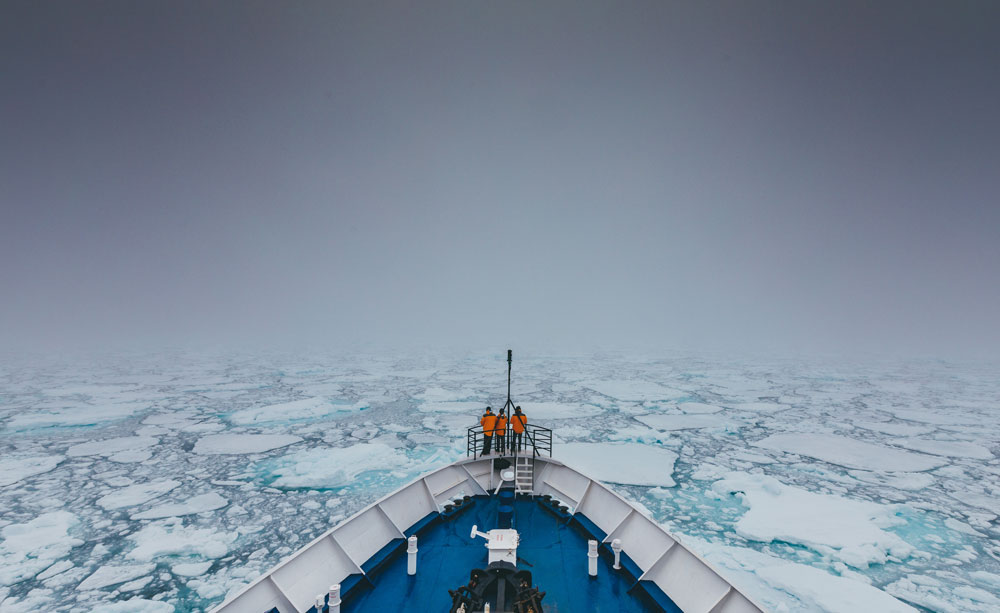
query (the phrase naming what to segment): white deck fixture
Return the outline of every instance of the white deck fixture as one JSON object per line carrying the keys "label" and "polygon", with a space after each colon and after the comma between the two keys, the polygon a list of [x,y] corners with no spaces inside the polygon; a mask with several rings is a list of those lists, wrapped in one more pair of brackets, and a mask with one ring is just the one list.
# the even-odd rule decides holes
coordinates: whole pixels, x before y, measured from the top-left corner
{"label": "white deck fixture", "polygon": [[497,561],[501,561],[516,565],[516,552],[519,541],[519,535],[517,531],[513,529],[497,529],[491,530],[487,533],[478,532],[477,526],[473,525],[471,532],[471,539],[480,536],[487,540],[486,546],[488,549],[488,563],[491,564]]}
{"label": "white deck fixture", "polygon": [[340,613],[340,607],[341,603],[340,592],[341,587],[339,583],[331,585],[329,589],[329,613]]}
{"label": "white deck fixture", "polygon": [[407,557],[407,574],[411,576],[415,575],[417,570],[417,536],[413,535],[408,538]]}
{"label": "white deck fixture", "polygon": [[614,555],[614,563],[613,568],[617,570],[621,569],[620,561],[620,557],[622,549],[621,540],[616,538],[612,540],[611,547],[613,551]]}
{"label": "white deck fixture", "polygon": [[598,566],[597,562],[599,557],[598,550],[598,542],[595,540],[588,540],[588,573],[590,577],[596,577],[598,573]]}

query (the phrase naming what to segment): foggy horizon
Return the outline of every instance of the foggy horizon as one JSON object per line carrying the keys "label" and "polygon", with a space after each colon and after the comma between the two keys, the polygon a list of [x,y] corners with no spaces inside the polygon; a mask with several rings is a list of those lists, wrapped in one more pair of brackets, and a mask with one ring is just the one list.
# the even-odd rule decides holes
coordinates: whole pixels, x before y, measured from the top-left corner
{"label": "foggy horizon", "polygon": [[571,3],[175,3],[152,3],[5,2],[0,27],[0,289],[0,352],[129,347],[444,347],[484,352],[675,351],[871,354],[997,359],[1000,353],[1000,84],[1000,4],[983,2],[627,4]]}

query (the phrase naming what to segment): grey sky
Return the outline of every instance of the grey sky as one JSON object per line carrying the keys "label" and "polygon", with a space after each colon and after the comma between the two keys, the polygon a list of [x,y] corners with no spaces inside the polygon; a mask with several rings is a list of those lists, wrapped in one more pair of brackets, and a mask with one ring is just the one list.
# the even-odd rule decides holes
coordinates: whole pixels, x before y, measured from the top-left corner
{"label": "grey sky", "polygon": [[996,354],[1000,339],[1000,4],[993,2],[650,2],[646,3],[514,2],[6,2],[0,8],[0,338],[26,348],[60,343],[315,342],[546,348],[723,347],[776,350],[847,349],[962,355]]}

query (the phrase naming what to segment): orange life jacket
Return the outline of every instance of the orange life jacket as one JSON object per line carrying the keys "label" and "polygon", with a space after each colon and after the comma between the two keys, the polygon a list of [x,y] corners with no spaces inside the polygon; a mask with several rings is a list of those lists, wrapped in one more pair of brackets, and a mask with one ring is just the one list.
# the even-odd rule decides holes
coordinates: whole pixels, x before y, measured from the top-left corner
{"label": "orange life jacket", "polygon": [[524,431],[526,424],[526,415],[522,413],[518,414],[515,413],[511,418],[512,427],[515,433],[521,433]]}
{"label": "orange life jacket", "polygon": [[487,436],[493,436],[495,427],[496,426],[497,416],[492,414],[488,414],[483,416],[481,420],[481,424],[483,428],[484,434]]}
{"label": "orange life jacket", "polygon": [[501,416],[497,418],[496,429],[496,434],[502,436],[506,433],[507,420],[506,416]]}

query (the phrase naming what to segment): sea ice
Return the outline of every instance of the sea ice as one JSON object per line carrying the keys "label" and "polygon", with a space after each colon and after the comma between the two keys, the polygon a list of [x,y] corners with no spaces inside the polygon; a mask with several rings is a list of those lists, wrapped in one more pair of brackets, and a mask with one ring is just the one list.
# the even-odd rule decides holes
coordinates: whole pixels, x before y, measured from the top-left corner
{"label": "sea ice", "polygon": [[678,408],[684,413],[689,414],[704,414],[715,413],[721,411],[723,407],[709,404],[694,402],[686,402],[678,404]]}
{"label": "sea ice", "polygon": [[172,490],[181,485],[180,481],[170,480],[156,481],[130,485],[112,492],[98,499],[97,505],[108,510],[140,505],[156,498]]}
{"label": "sea ice", "polygon": [[916,610],[883,591],[864,582],[844,576],[833,575],[821,569],[785,560],[751,549],[713,543],[684,536],[683,542],[714,565],[742,591],[772,611],[819,611],[827,613],[854,613],[865,612],[894,613],[916,613]]}
{"label": "sea ice", "polygon": [[913,548],[893,533],[887,532],[884,528],[905,523],[902,519],[895,517],[896,507],[825,494],[814,493],[788,486],[769,476],[733,472],[712,485],[712,491],[721,496],[737,493],[748,510],[736,524],[736,532],[749,539],[766,542],[779,541],[802,545],[819,553],[857,568],[865,568],[874,563],[885,563],[890,555],[902,558],[911,555]]}
{"label": "sea ice", "polygon": [[159,557],[170,555],[192,555],[207,558],[219,558],[227,555],[230,545],[237,539],[237,534],[207,528],[185,527],[178,518],[148,525],[127,538],[135,543],[136,547],[127,553],[127,557],[138,561],[149,562]]}
{"label": "sea ice", "polygon": [[35,576],[69,554],[72,548],[83,544],[85,542],[69,535],[70,530],[79,523],[75,515],[66,511],[57,511],[43,514],[25,523],[5,525],[0,532],[4,538],[0,543],[0,586],[11,585]]}
{"label": "sea ice", "polygon": [[134,579],[148,575],[155,570],[155,564],[144,564],[142,565],[118,566],[105,566],[101,567],[79,584],[77,589],[81,591],[94,590],[130,581]]}
{"label": "sea ice", "polygon": [[700,415],[652,414],[637,416],[636,419],[651,427],[665,431],[706,428],[723,428],[733,422],[722,416],[710,414]]}
{"label": "sea ice", "polygon": [[316,419],[339,413],[353,412],[364,407],[365,403],[345,404],[337,404],[324,397],[313,397],[304,399],[259,407],[250,408],[234,412],[227,417],[230,422],[240,425],[249,425],[269,423],[281,423],[293,421]]}
{"label": "sea ice", "polygon": [[106,457],[125,452],[136,451],[144,451],[155,446],[160,442],[157,438],[138,436],[129,437],[121,437],[83,443],[71,446],[67,451],[67,456],[76,457],[98,455]]}
{"label": "sea ice", "polygon": [[261,453],[290,445],[302,441],[300,437],[292,435],[280,434],[219,434],[204,436],[197,441],[193,449],[194,453],[207,455],[228,454],[248,454]]}
{"label": "sea ice", "polygon": [[535,420],[549,420],[583,418],[599,415],[605,411],[601,408],[591,404],[571,404],[555,402],[525,402],[520,405],[530,424]]}
{"label": "sea ice", "polygon": [[143,599],[138,597],[119,602],[98,605],[91,609],[91,613],[174,613],[175,607],[168,603],[161,601]]}
{"label": "sea ice", "polygon": [[636,443],[614,444],[586,443],[569,443],[560,445],[554,458],[566,463],[593,478],[610,483],[672,487],[676,484],[672,477],[675,462],[678,456],[675,452],[658,447]]}
{"label": "sea ice", "polygon": [[911,438],[891,441],[895,444],[907,448],[939,456],[957,457],[988,460],[994,457],[990,451],[981,445],[969,442]]}
{"label": "sea ice", "polygon": [[685,397],[688,393],[675,389],[666,387],[654,382],[635,379],[636,380],[613,380],[593,381],[585,382],[583,386],[606,396],[620,400],[629,401],[665,401],[674,400]]}
{"label": "sea ice", "polygon": [[131,520],[158,519],[205,512],[225,507],[229,502],[215,491],[190,498],[186,502],[161,504],[146,511],[131,515]]}
{"label": "sea ice", "polygon": [[55,456],[39,456],[7,457],[0,460],[0,487],[10,485],[27,478],[53,470],[65,458],[59,454]]}
{"label": "sea ice", "polygon": [[944,465],[947,462],[939,458],[922,454],[909,452],[841,436],[828,434],[785,433],[772,435],[752,444],[761,447],[811,457],[849,468],[877,471],[889,471],[920,472]]}
{"label": "sea ice", "polygon": [[361,472],[380,470],[389,470],[407,466],[409,463],[405,454],[400,451],[379,443],[359,443],[349,447],[309,449],[293,453],[266,462],[262,465],[274,478],[272,486],[290,488],[313,487],[335,488],[350,484]]}

